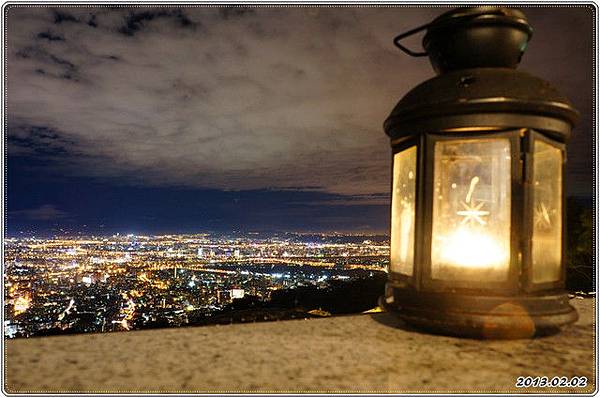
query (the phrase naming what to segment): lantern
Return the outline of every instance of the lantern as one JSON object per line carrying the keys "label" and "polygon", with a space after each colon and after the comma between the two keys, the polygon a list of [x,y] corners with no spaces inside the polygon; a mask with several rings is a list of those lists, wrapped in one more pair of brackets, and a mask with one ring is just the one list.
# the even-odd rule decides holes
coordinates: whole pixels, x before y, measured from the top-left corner
{"label": "lantern", "polygon": [[[417,86],[399,101],[384,125],[392,147],[391,250],[388,282],[382,304],[410,324],[437,332],[474,337],[519,338],[555,332],[560,326],[574,322],[578,317],[565,292],[565,209],[564,204],[565,144],[579,115],[566,98],[544,80],[516,69],[532,33],[524,14],[516,9],[486,6],[458,8],[442,15],[429,24],[400,35],[393,42],[411,56],[428,56],[437,76]],[[423,41],[424,52],[411,51],[401,43],[403,38],[426,29]]]}

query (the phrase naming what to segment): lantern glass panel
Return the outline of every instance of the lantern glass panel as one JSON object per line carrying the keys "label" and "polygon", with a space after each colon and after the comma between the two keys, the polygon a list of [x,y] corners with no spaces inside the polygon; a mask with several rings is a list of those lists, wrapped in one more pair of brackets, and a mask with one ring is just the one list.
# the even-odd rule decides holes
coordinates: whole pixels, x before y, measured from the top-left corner
{"label": "lantern glass panel", "polygon": [[533,167],[533,218],[532,257],[533,283],[542,283],[558,281],[561,276],[562,244],[562,154],[560,149],[539,140],[534,140]]}
{"label": "lantern glass panel", "polygon": [[431,278],[443,280],[490,281],[507,281],[510,262],[511,192],[511,163],[510,140],[502,138],[496,139],[477,139],[443,140],[435,142],[434,159],[433,213],[432,233]]}
{"label": "lantern glass panel", "polygon": [[415,210],[416,186],[416,172],[417,150],[417,146],[413,146],[394,155],[393,166],[393,184],[391,218],[391,250],[390,267],[392,272],[396,272],[410,276],[413,274],[414,252]]}

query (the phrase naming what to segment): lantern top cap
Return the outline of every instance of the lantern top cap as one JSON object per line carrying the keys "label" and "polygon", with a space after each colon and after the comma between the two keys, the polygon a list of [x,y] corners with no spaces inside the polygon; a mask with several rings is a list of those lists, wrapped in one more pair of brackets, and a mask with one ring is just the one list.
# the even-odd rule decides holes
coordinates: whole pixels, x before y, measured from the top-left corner
{"label": "lantern top cap", "polygon": [[[439,73],[462,69],[468,69],[484,67],[497,67],[516,68],[519,63],[533,32],[523,12],[513,8],[493,6],[479,6],[477,7],[462,7],[446,12],[427,24],[397,36],[394,42],[400,49],[413,56],[428,56],[435,71]],[[422,42],[425,52],[418,53],[409,50],[400,44],[400,40],[422,30],[427,30]]]}
{"label": "lantern top cap", "polygon": [[393,139],[428,132],[438,132],[469,127],[475,129],[484,126],[497,130],[511,128],[533,128],[557,136],[562,140],[566,140],[579,115],[567,98],[548,82],[525,72],[507,68],[475,68],[448,72],[425,81],[406,94],[398,103],[384,124],[385,131]]}
{"label": "lantern top cap", "polygon": [[509,23],[525,24],[529,26],[527,22],[525,14],[521,11],[515,8],[496,6],[472,6],[468,7],[461,7],[453,9],[442,14],[433,20],[431,26],[439,26],[442,24],[460,22],[460,18],[473,18],[486,19],[488,20],[501,18],[506,20],[508,18]]}

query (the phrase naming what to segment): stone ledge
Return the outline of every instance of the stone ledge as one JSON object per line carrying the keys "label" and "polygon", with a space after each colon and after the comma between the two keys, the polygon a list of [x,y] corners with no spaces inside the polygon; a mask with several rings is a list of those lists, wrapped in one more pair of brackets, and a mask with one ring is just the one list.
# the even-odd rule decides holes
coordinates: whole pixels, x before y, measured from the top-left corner
{"label": "stone ledge", "polygon": [[387,313],[264,323],[181,328],[100,334],[45,337],[5,341],[5,393],[62,392],[114,393],[137,392],[221,393],[280,392],[416,393],[469,392],[526,392],[513,387],[518,376],[586,376],[590,382],[587,389],[548,389],[544,392],[591,393],[595,390],[595,322],[594,299],[573,299],[572,304],[579,310],[580,320],[557,335],[530,340],[502,341],[481,341],[423,334],[410,329],[392,315]]}

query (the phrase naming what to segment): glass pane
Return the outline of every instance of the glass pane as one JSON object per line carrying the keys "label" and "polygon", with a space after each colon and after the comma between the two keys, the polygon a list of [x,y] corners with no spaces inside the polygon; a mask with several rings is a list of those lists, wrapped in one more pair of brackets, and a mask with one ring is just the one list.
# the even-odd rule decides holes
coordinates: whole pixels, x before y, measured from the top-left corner
{"label": "glass pane", "polygon": [[393,168],[393,185],[391,219],[391,252],[390,265],[391,271],[401,273],[409,276],[413,274],[414,247],[415,208],[416,174],[416,164],[417,154],[416,145],[394,155]]}
{"label": "glass pane", "polygon": [[538,140],[534,141],[533,170],[533,222],[532,253],[533,283],[539,283],[550,282],[559,280],[561,275],[562,238],[562,154],[560,149]]}
{"label": "glass pane", "polygon": [[511,171],[510,143],[508,139],[468,140],[439,141],[435,145],[431,275],[432,279],[472,281],[503,281],[507,279],[510,261]]}

